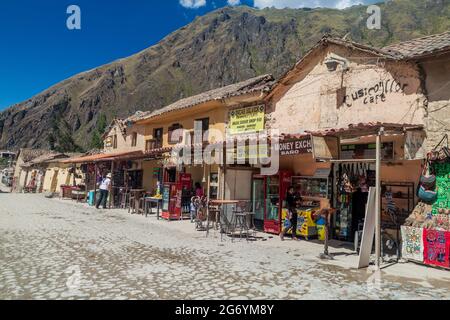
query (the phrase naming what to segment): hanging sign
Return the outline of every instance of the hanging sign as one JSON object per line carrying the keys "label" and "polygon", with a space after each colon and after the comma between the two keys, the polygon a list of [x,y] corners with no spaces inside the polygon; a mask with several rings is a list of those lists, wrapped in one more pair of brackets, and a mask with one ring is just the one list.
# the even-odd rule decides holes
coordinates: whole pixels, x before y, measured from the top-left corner
{"label": "hanging sign", "polygon": [[405,160],[421,160],[426,159],[426,155],[425,144],[426,135],[424,131],[406,131],[405,150]]}
{"label": "hanging sign", "polygon": [[314,158],[318,159],[327,160],[338,160],[340,156],[339,145],[340,145],[339,138],[335,137],[328,137],[312,136],[312,141]]}
{"label": "hanging sign", "polygon": [[313,152],[312,145],[312,141],[311,136],[306,136],[299,139],[279,143],[279,148],[280,156],[289,156],[305,154],[309,154]]}
{"label": "hanging sign", "polygon": [[232,135],[252,133],[258,132],[264,130],[265,120],[265,105],[260,105],[258,106],[248,107],[244,108],[236,109],[229,113],[229,121],[228,132]]}

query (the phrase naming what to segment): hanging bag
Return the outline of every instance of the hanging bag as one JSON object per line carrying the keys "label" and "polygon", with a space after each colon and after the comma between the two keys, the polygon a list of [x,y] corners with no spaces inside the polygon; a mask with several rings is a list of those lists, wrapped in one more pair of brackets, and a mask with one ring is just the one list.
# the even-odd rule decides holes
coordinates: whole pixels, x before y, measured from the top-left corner
{"label": "hanging bag", "polygon": [[435,191],[436,187],[436,176],[431,174],[430,173],[430,163],[431,162],[427,161],[424,167],[420,181],[420,185],[418,193],[418,197],[425,203],[430,205],[436,203],[439,194]]}
{"label": "hanging bag", "polygon": [[364,193],[368,193],[369,192],[369,188],[367,180],[366,171],[363,164],[361,164],[360,168],[361,170],[359,178],[359,187],[360,187],[362,192]]}
{"label": "hanging bag", "polygon": [[[430,156],[430,161],[437,162],[446,162],[450,160],[450,156],[449,139],[447,134],[446,134],[436,147],[431,151]],[[446,142],[446,145],[443,144]]]}
{"label": "hanging bag", "polygon": [[434,191],[428,190],[426,190],[422,185],[419,190],[419,194],[418,195],[419,197],[424,203],[432,205],[433,204],[437,201],[438,195],[438,193]]}
{"label": "hanging bag", "polygon": [[436,187],[436,176],[433,174],[431,174],[431,166],[429,161],[427,161],[423,169],[423,171],[420,180],[420,186],[426,190],[427,191],[434,191]]}

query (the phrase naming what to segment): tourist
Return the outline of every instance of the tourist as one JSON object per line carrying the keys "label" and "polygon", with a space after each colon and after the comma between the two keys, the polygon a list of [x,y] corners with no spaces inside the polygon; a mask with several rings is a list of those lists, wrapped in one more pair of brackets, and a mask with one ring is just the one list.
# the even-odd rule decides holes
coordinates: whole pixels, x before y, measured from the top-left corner
{"label": "tourist", "polygon": [[99,184],[100,194],[96,207],[98,210],[101,205],[104,209],[106,209],[106,205],[109,194],[109,193],[111,186],[111,181],[112,177],[111,173],[108,173],[102,180]]}

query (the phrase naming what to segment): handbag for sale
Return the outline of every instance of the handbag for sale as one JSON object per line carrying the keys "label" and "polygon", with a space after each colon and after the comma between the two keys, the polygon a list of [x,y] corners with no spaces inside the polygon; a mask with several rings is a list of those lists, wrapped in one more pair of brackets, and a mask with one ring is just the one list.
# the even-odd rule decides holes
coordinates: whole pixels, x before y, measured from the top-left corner
{"label": "handbag for sale", "polygon": [[[450,160],[449,138],[447,134],[446,133],[443,138],[437,145],[429,154],[429,160],[433,162],[445,162]],[[446,143],[446,146],[442,146]]]}
{"label": "handbag for sale", "polygon": [[438,193],[434,191],[428,190],[421,186],[419,190],[418,196],[424,203],[429,204],[433,204],[437,201],[438,195]]}
{"label": "handbag for sale", "polygon": [[439,152],[439,159],[441,162],[445,162],[449,160],[450,160],[450,148],[447,147],[443,147]]}
{"label": "handbag for sale", "polygon": [[364,193],[368,193],[369,192],[369,188],[367,180],[368,180],[366,174],[367,173],[363,165],[361,165],[361,168],[362,172],[360,173],[359,180],[359,187],[360,187],[362,192]]}
{"label": "handbag for sale", "polygon": [[427,191],[431,191],[435,190],[436,186],[436,177],[435,175],[430,173],[430,164],[428,160],[424,167],[420,180],[420,186],[424,188]]}

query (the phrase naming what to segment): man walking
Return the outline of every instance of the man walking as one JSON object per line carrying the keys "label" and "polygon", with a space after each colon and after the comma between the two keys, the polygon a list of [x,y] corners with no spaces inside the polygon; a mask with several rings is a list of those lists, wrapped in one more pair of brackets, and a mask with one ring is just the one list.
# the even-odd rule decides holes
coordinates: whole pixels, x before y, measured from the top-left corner
{"label": "man walking", "polygon": [[106,209],[106,205],[109,193],[111,186],[111,182],[112,176],[110,172],[106,177],[103,178],[99,185],[100,195],[100,196],[97,203],[96,208],[99,209],[100,205],[105,209]]}
{"label": "man walking", "polygon": [[295,192],[295,188],[291,186],[288,190],[286,200],[288,213],[288,217],[286,217],[290,220],[290,224],[291,226],[287,229],[283,231],[285,232],[282,231],[280,235],[281,241],[284,241],[285,234],[287,234],[291,229],[292,231],[292,239],[294,240],[298,240],[297,237],[297,231],[298,217],[297,204],[300,199]]}

